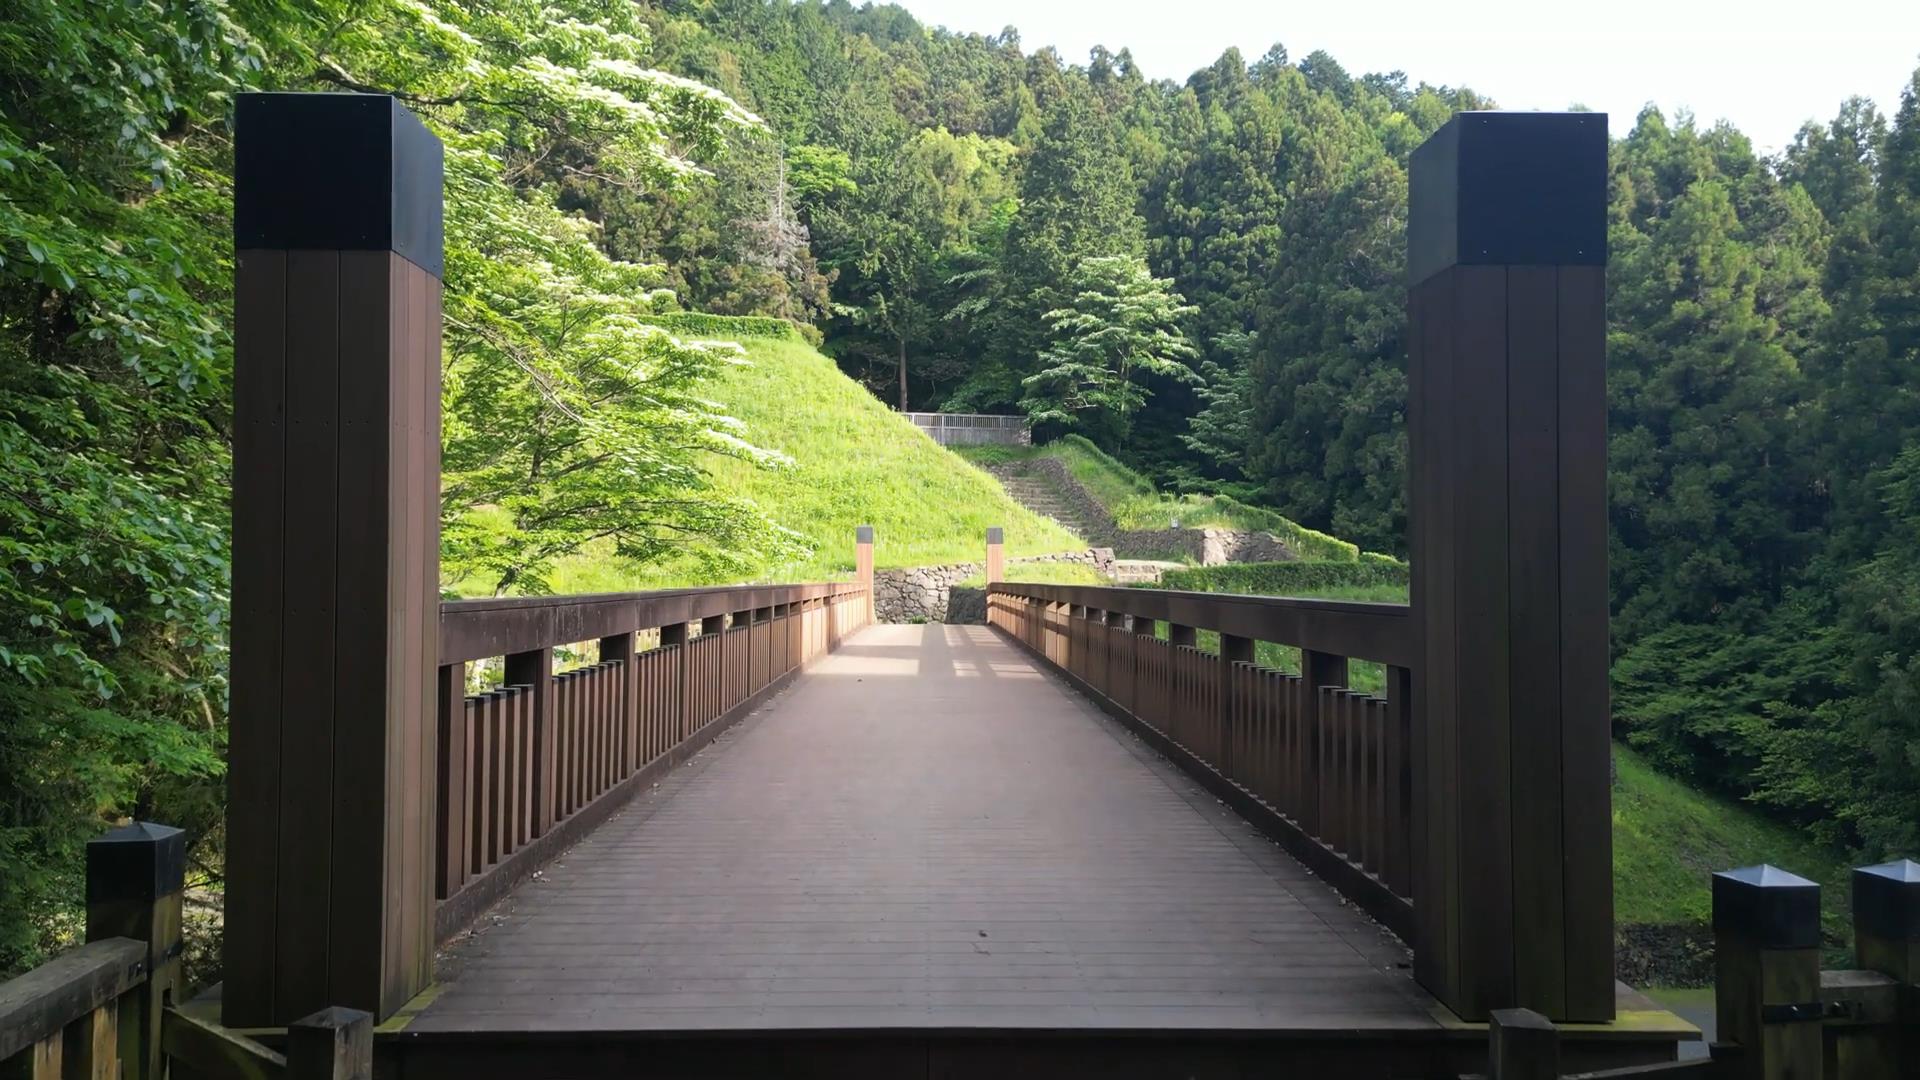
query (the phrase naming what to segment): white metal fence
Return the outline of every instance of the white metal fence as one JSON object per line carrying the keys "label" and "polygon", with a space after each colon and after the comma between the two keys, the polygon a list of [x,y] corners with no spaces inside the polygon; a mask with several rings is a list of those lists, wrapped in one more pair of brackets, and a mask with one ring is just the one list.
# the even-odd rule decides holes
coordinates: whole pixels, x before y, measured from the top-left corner
{"label": "white metal fence", "polygon": [[1031,438],[1028,420],[1020,416],[908,412],[903,415],[941,445],[984,444],[1029,445]]}

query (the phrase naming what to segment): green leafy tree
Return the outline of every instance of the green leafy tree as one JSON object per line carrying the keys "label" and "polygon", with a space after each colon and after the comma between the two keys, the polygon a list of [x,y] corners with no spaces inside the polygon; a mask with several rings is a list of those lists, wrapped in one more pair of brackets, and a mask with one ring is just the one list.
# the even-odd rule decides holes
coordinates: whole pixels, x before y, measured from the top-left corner
{"label": "green leafy tree", "polygon": [[1201,360],[1198,374],[1203,383],[1195,389],[1204,406],[1190,418],[1187,431],[1179,437],[1187,448],[1209,465],[1233,477],[1241,475],[1246,449],[1252,438],[1250,401],[1251,393],[1251,374],[1246,361],[1255,349],[1254,335],[1245,331],[1228,331],[1215,341],[1216,351],[1230,358],[1228,364],[1209,359]]}
{"label": "green leafy tree", "polygon": [[1021,403],[1033,422],[1091,427],[1124,442],[1133,416],[1150,393],[1142,382],[1149,374],[1188,382],[1198,379],[1185,362],[1197,354],[1179,326],[1196,310],[1171,289],[1171,281],[1153,277],[1141,258],[1125,256],[1104,256],[1085,259],[1071,276],[1071,306],[1048,311],[1046,318],[1053,342],[1040,356],[1040,370],[1021,381],[1027,392]]}
{"label": "green leafy tree", "polygon": [[[1143,245],[1133,180],[1112,124],[1099,113],[1089,91],[1069,88],[1053,104],[1041,139],[1026,164],[1019,191],[1019,209],[1006,238],[998,287],[985,328],[1004,363],[998,370],[1016,379],[1031,373],[1049,339],[1048,313],[1069,303],[1075,291],[1070,282],[1079,267],[1089,259],[1107,256],[1137,256]],[[983,403],[1009,404],[1022,395],[1019,383],[977,388],[972,395]]]}
{"label": "green leafy tree", "polygon": [[[635,322],[659,303],[656,271],[607,259],[592,225],[559,209],[560,175],[585,175],[664,189],[683,185],[749,115],[709,88],[646,66],[649,32],[630,5],[416,2],[285,4],[233,0],[158,7],[30,0],[0,15],[0,265],[0,544],[0,775],[9,779],[0,822],[0,973],[29,963],[73,931],[81,844],[105,822],[138,813],[188,827],[197,885],[218,880],[224,732],[231,404],[230,113],[234,93],[247,89],[390,90],[418,111],[447,144],[446,355],[449,567],[533,587],[553,551],[603,535],[639,554],[708,529],[725,545],[780,540],[751,514],[722,523],[696,463],[704,452],[759,457],[732,424],[691,392],[701,377],[729,360],[724,351],[673,344]],[[468,519],[486,512],[536,526],[524,542],[481,541]],[[528,450],[486,426],[511,414],[541,447],[545,469],[522,469]]]}

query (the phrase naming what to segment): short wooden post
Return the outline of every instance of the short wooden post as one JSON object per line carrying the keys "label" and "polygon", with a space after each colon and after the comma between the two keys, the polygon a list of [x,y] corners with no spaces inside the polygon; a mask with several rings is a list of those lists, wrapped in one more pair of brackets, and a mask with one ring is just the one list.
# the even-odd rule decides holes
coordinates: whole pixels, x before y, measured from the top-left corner
{"label": "short wooden post", "polygon": [[1898,995],[1898,1021],[1875,1046],[1887,1060],[1882,1063],[1884,1076],[1920,1076],[1920,863],[1905,858],[1887,863],[1855,869],[1852,875],[1852,912],[1855,940],[1855,962],[1859,968],[1880,973],[1901,984]]}
{"label": "short wooden post", "polygon": [[1609,758],[1605,343],[1607,128],[1603,113],[1459,113],[1413,154],[1409,169],[1409,496],[1413,615],[1422,628],[1418,769],[1424,770],[1414,873],[1415,977],[1456,1014],[1478,1020],[1497,1008],[1527,1006],[1556,1021],[1607,1021],[1614,1010]]}
{"label": "short wooden post", "polygon": [[1299,696],[1300,751],[1302,787],[1299,797],[1302,824],[1309,833],[1323,840],[1326,822],[1321,809],[1323,788],[1333,782],[1320,767],[1323,750],[1322,727],[1322,690],[1331,687],[1344,687],[1348,684],[1350,666],[1346,657],[1302,648],[1301,654]]}
{"label": "short wooden post", "polygon": [[1715,944],[1717,1029],[1720,1040],[1740,1045],[1735,1074],[1753,1080],[1782,1080],[1820,1077],[1823,1057],[1822,1007],[1820,1003],[1820,887],[1816,883],[1766,864],[1712,875],[1712,916]]}
{"label": "short wooden post", "polygon": [[374,1023],[371,1015],[361,1010],[334,1007],[325,1009],[296,1021],[288,1026],[286,1048],[286,1075],[289,1080],[371,1080]]}
{"label": "short wooden post", "polygon": [[183,995],[180,957],[182,938],[185,838],[181,829],[138,821],[112,830],[89,842],[86,848],[86,941],[123,937],[147,943],[147,980],[124,1000],[119,1011],[119,1057],[126,1080],[156,1080],[163,1075],[161,1057],[161,1023],[163,1006]]}
{"label": "short wooden post", "polygon": [[874,528],[868,524],[856,527],[855,571],[857,580],[864,590],[865,625],[874,622]]}
{"label": "short wooden post", "polygon": [[554,654],[552,646],[525,652],[506,655],[503,665],[503,685],[508,686],[525,686],[529,688],[533,730],[532,740],[533,822],[535,836],[544,835],[557,820],[559,811],[557,760],[558,746],[555,716],[556,697],[553,686]]}
{"label": "short wooden post", "polygon": [[1559,1080],[1559,1042],[1557,1028],[1543,1016],[1529,1009],[1493,1010],[1489,1018],[1489,1080]]}
{"label": "short wooden post", "polygon": [[1236,664],[1255,662],[1255,642],[1251,639],[1222,633],[1220,637],[1218,684],[1218,730],[1220,734],[1220,760],[1215,763],[1223,775],[1238,779],[1236,772],[1239,763],[1235,760],[1236,743],[1241,734],[1235,729],[1239,709]]}
{"label": "short wooden post", "polygon": [[445,827],[437,830],[436,869],[436,895],[443,899],[452,895],[464,883],[470,839],[468,834],[469,810],[464,801],[468,778],[465,706],[467,663],[462,662],[439,666],[438,671],[437,805],[446,816]]}
{"label": "short wooden post", "polygon": [[692,650],[687,647],[690,639],[689,624],[683,622],[660,627],[659,633],[660,648],[679,647],[679,652],[675,665],[675,679],[677,686],[677,692],[673,731],[670,742],[677,742],[681,733],[690,730],[690,718],[692,714]]}
{"label": "short wooden post", "polygon": [[1384,802],[1386,850],[1384,879],[1397,896],[1412,896],[1413,808],[1424,793],[1417,790],[1420,780],[1412,768],[1412,762],[1418,758],[1419,729],[1413,722],[1413,674],[1408,668],[1389,666],[1386,670],[1386,727],[1385,798]]}
{"label": "short wooden post", "polygon": [[617,732],[618,747],[615,756],[618,766],[616,780],[623,779],[637,767],[638,703],[638,684],[636,630],[600,638],[599,653],[601,662],[619,661],[621,666],[616,677],[617,690],[615,695],[619,700]]}
{"label": "short wooden post", "polygon": [[1000,527],[989,527],[986,532],[985,581],[989,584],[1004,581],[1004,557],[1003,548],[1004,530]]}
{"label": "short wooden post", "polygon": [[231,699],[225,901],[223,1021],[235,1027],[279,1026],[330,1004],[364,1008],[384,1019],[429,983],[434,941],[440,405],[442,148],[436,137],[390,96],[326,94],[240,94],[236,105],[234,438]]}

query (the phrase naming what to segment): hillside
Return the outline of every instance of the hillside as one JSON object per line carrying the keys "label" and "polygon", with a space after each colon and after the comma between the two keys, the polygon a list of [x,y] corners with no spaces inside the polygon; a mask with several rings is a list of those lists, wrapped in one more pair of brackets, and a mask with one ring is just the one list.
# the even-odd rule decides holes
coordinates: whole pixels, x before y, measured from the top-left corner
{"label": "hillside", "polygon": [[1176,495],[1159,490],[1151,480],[1106,453],[1083,436],[1069,435],[1037,447],[985,445],[956,448],[969,460],[984,468],[1038,460],[1055,460],[1104,507],[1118,528],[1126,530],[1155,530],[1178,526],[1189,528],[1211,526],[1235,530],[1268,532],[1278,537],[1304,559],[1318,561],[1352,561],[1360,552],[1355,545],[1300,525],[1279,513],[1243,503],[1224,495]]}
{"label": "hillside", "polygon": [[1639,754],[1616,742],[1614,749],[1613,831],[1616,928],[1619,940],[1619,977],[1636,986],[1661,984],[1706,985],[1711,981],[1710,876],[1716,871],[1767,862],[1820,882],[1830,960],[1846,967],[1837,953],[1847,934],[1848,863],[1843,854],[1819,844],[1800,831],[1771,819],[1750,806],[1708,794],[1653,769]]}
{"label": "hillside", "polygon": [[[780,525],[799,534],[812,551],[796,561],[762,564],[747,580],[809,581],[851,572],[854,528],[867,523],[875,527],[877,567],[943,564],[981,559],[986,528],[1004,526],[1009,557],[1073,550],[1086,546],[1076,536],[1014,503],[994,480],[928,439],[802,340],[735,334],[747,351],[748,364],[728,369],[702,391],[745,425],[748,441],[791,457],[792,465],[771,471],[720,458],[709,463],[719,489],[751,501]],[[554,573],[553,588],[560,593],[611,591],[718,583],[690,557],[642,567],[622,561],[603,551],[591,551],[566,559]],[[678,332],[761,331],[771,320],[682,319],[668,324]]]}

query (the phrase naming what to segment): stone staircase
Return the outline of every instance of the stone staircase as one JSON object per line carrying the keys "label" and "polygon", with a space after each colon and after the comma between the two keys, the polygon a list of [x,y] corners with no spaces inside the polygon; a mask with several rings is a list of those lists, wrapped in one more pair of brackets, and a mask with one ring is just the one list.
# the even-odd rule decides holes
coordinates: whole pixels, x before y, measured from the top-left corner
{"label": "stone staircase", "polygon": [[987,471],[998,479],[1008,494],[1032,512],[1051,519],[1090,544],[1100,544],[1111,529],[1107,523],[1091,520],[1071,503],[1049,478],[1031,467],[1028,461],[1013,461],[990,465]]}

